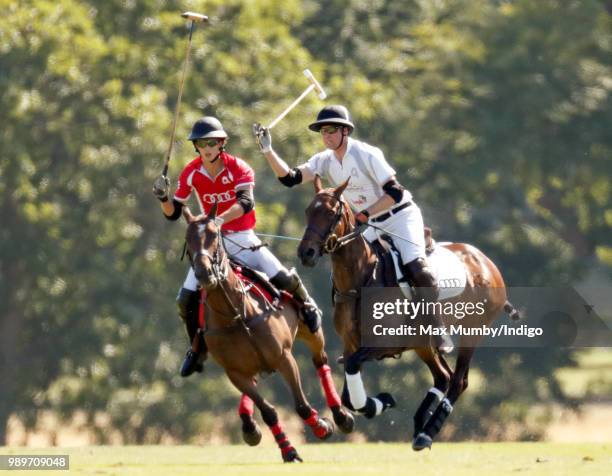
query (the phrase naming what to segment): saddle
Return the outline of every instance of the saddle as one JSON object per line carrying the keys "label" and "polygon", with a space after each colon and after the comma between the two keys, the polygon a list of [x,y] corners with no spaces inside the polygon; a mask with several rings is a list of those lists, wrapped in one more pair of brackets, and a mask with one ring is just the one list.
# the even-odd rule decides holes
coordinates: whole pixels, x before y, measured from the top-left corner
{"label": "saddle", "polygon": [[[369,243],[377,257],[377,261],[373,275],[368,282],[363,285],[365,287],[372,285],[383,287],[395,287],[399,285],[408,289],[410,288],[407,278],[403,276],[402,268],[397,264],[401,262],[401,256],[399,251],[394,244],[390,236],[383,234],[380,238],[385,241],[385,246],[379,240]],[[346,293],[340,293],[336,289],[332,289],[332,302],[335,304],[345,302],[351,302],[355,300],[359,297],[359,290],[352,290]],[[424,231],[426,250],[426,255],[429,256],[434,250],[436,245],[431,228],[425,226]]]}
{"label": "saddle", "polygon": [[277,308],[281,298],[285,292],[280,290],[273,285],[264,274],[243,264],[238,264],[230,259],[230,264],[234,272],[241,280],[245,286],[246,290],[255,296],[263,296],[269,303]]}
{"label": "saddle", "polygon": [[[378,240],[371,244],[374,251],[378,257],[377,271],[382,277],[382,286],[387,287],[391,287],[396,286],[401,283],[407,283],[408,279],[403,274],[403,270],[401,264],[401,255],[390,236],[383,234],[380,238],[385,241],[386,245],[384,245]],[[430,256],[433,252],[436,245],[431,228],[425,226],[424,232],[426,256]]]}

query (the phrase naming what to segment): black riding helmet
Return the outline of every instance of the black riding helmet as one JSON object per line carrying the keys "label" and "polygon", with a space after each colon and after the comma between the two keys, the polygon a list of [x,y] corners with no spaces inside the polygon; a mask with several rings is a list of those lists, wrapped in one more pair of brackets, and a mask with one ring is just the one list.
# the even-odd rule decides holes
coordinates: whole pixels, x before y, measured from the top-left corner
{"label": "black riding helmet", "polygon": [[206,116],[196,121],[193,126],[191,133],[187,140],[194,141],[197,139],[204,139],[211,138],[226,139],[228,136],[219,120],[212,116]]}
{"label": "black riding helmet", "polygon": [[337,125],[344,126],[349,128],[349,133],[353,132],[354,126],[351,120],[348,110],[344,105],[332,105],[324,107],[318,114],[316,121],[312,123],[308,126],[311,131],[318,132],[325,125]]}

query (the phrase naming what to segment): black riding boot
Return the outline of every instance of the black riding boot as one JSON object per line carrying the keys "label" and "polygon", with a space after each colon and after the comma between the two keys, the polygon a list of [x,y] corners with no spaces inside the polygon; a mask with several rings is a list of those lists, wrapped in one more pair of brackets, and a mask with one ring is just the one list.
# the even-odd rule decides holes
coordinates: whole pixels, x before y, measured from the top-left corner
{"label": "black riding boot", "polygon": [[[416,300],[422,300],[426,307],[428,303],[435,303],[439,296],[439,288],[430,268],[424,258],[418,258],[404,265],[404,271],[415,290],[416,296]],[[448,353],[452,352],[454,345],[449,335],[447,335],[445,326],[442,317],[436,313],[431,313],[423,312],[422,317],[427,321],[432,323],[434,327],[438,329],[440,334],[434,336],[435,345],[440,353]]]}
{"label": "black riding boot", "polygon": [[203,362],[207,356],[207,350],[205,341],[199,328],[198,316],[199,312],[199,292],[181,288],[177,297],[177,304],[179,312],[179,316],[185,324],[191,346],[187,352],[180,369],[180,376],[187,377],[195,372],[203,372]]}
{"label": "black riding boot", "polygon": [[316,333],[321,324],[321,318],[322,314],[316,303],[309,295],[307,291],[295,269],[288,270],[290,271],[281,270],[277,275],[269,280],[272,284],[282,290],[286,291],[292,295],[302,306],[301,310],[304,322],[312,334]]}

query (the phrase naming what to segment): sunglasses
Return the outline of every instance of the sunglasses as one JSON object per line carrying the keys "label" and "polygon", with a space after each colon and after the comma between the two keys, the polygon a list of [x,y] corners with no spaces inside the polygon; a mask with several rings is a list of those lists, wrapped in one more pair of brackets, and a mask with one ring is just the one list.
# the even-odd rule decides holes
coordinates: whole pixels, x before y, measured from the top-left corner
{"label": "sunglasses", "polygon": [[328,134],[328,135],[336,133],[341,127],[341,126],[334,125],[332,126],[325,126],[321,127],[320,132],[322,134]]}
{"label": "sunglasses", "polygon": [[195,142],[196,146],[200,148],[204,148],[206,146],[210,147],[214,147],[219,144],[219,139],[196,139]]}

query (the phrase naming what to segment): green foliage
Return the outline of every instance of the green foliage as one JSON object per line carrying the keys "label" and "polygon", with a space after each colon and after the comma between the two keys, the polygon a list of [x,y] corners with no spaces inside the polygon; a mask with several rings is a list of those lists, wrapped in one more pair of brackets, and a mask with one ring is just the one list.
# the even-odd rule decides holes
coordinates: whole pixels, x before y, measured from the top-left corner
{"label": "green foliage", "polygon": [[[164,221],[150,192],[167,147],[189,29],[177,13],[184,9],[206,12],[212,21],[196,28],[170,172],[174,178],[194,152],[184,140],[194,120],[201,115],[219,115],[231,137],[229,149],[255,166],[260,232],[300,236],[311,189],[283,189],[264,163],[250,135],[252,121],[269,122],[308,85],[301,71],[309,67],[329,92],[331,102],[348,104],[357,125],[356,136],[381,147],[398,171],[399,180],[412,191],[439,238],[475,243],[498,263],[510,285],[573,284],[594,266],[610,272],[612,261],[609,239],[612,222],[611,162],[611,19],[600,1],[375,1],[196,1],[0,0],[0,109],[2,113],[0,168],[0,406],[0,441],[9,415],[15,414],[32,429],[41,410],[50,409],[67,419],[80,409],[102,442],[110,425],[128,442],[158,442],[165,433],[185,441],[211,429],[212,416],[234,411],[238,397],[218,368],[209,363],[204,379],[179,379],[176,371],[186,342],[172,302],[187,267],[180,261],[183,226]],[[572,364],[568,353],[501,351],[478,350],[476,359],[489,383],[476,394],[468,393],[453,416],[457,429],[452,437],[498,435],[500,424],[526,420],[530,403],[563,399],[551,369]],[[404,411],[367,426],[371,438],[405,439],[413,410],[430,383],[426,369],[411,356],[406,364],[388,363],[369,375],[368,387],[391,390],[405,402]],[[304,127],[322,105],[313,94],[274,129],[274,146],[291,165],[301,163],[320,147],[319,139]],[[326,261],[318,271],[299,270],[329,317],[329,265]],[[314,402],[322,404],[308,357],[299,353],[306,387]],[[273,242],[273,249],[286,263],[295,265],[295,242]],[[289,399],[278,379],[270,380],[272,400],[289,405]],[[325,322],[330,356],[339,354],[339,343],[330,322]],[[537,436],[540,425],[517,436]]]}

